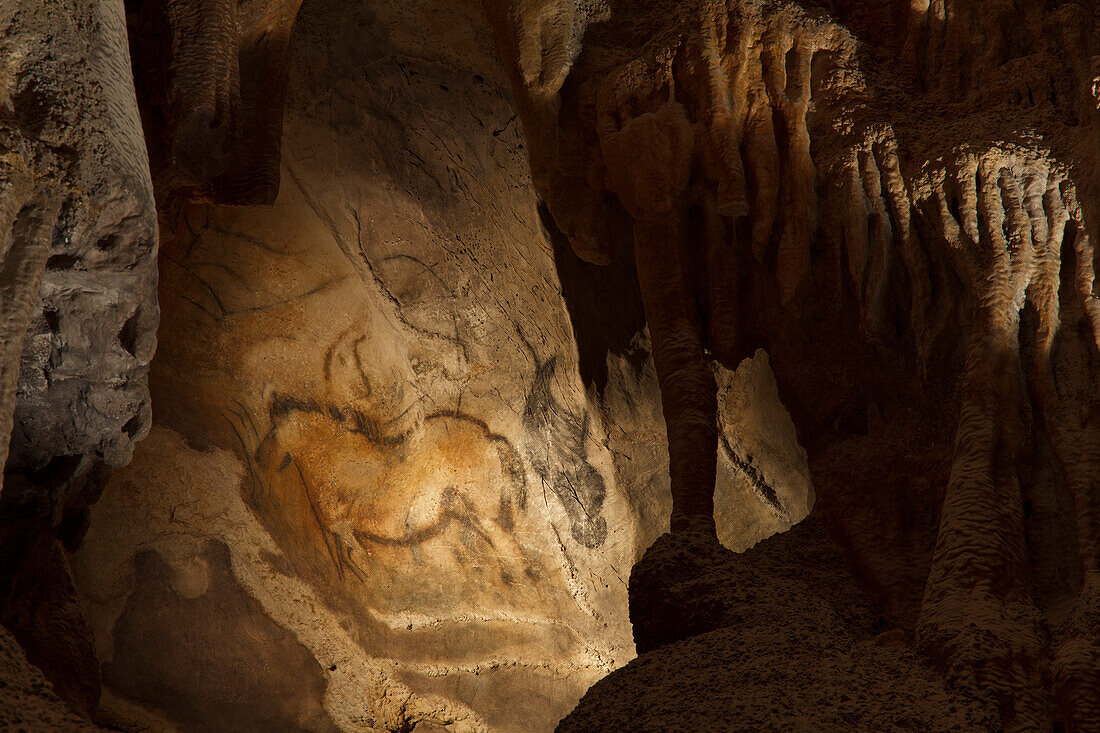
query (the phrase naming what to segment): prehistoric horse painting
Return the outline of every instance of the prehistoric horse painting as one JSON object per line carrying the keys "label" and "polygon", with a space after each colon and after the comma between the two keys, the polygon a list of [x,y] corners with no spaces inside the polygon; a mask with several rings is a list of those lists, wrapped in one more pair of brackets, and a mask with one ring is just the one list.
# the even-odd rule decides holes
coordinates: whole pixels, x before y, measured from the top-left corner
{"label": "prehistoric horse painting", "polygon": [[540,594],[531,592],[544,564],[537,551],[518,539],[529,535],[527,474],[520,454],[508,438],[492,430],[482,419],[453,409],[423,414],[418,405],[399,409],[393,405],[403,397],[394,385],[371,379],[354,334],[343,334],[326,354],[321,394],[295,394],[273,391],[265,397],[266,431],[258,431],[249,458],[253,504],[299,557],[324,567],[333,585],[356,588],[355,593],[380,615],[399,615],[406,609],[451,611],[459,601],[475,606],[526,605]]}

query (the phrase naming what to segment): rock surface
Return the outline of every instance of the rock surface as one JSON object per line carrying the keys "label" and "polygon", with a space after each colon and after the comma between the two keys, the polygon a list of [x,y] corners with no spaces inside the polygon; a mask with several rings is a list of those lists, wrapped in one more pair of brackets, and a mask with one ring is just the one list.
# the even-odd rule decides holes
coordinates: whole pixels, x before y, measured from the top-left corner
{"label": "rock surface", "polygon": [[[76,547],[86,526],[88,507],[102,487],[105,465],[123,465],[151,423],[147,374],[159,315],[156,294],[157,223],[147,159],[132,85],[122,0],[41,2],[12,1],[0,7],[0,375],[0,458],[5,459],[0,505],[0,618],[70,707],[88,719],[94,715],[101,690],[91,633],[78,604],[64,549]],[[7,679],[9,685],[38,687],[37,680]],[[8,667],[3,672],[24,675],[22,667]]]}
{"label": "rock surface", "polygon": [[[738,725],[988,727],[1028,730],[1100,729],[1100,557],[1100,294],[1096,292],[1100,15],[1078,2],[983,0],[514,0],[307,4],[291,45],[298,0],[15,3],[0,8],[0,434],[12,433],[0,503],[0,615],[73,710],[95,713],[99,663],[108,688],[99,715],[119,727],[516,730],[549,729],[589,684],[633,655],[626,611],[628,567],[634,639],[645,657],[595,690],[567,725],[587,725],[598,707],[636,716],[642,688],[659,682],[649,714],[712,727],[716,713]],[[62,552],[81,543],[90,505],[151,425],[146,375],[155,341],[157,225],[123,28],[127,24],[160,206],[162,349],[151,375],[158,420],[147,448],[109,483],[75,573],[95,633],[96,661]],[[822,666],[787,713],[774,698],[792,687],[809,649]],[[816,523],[734,559],[718,544],[741,550],[795,524],[814,507]],[[913,682],[909,719],[874,700]],[[707,709],[721,683],[753,693]],[[908,639],[937,662],[951,690],[907,648]],[[864,609],[847,566],[875,603]],[[682,674],[692,658],[711,674]],[[828,699],[840,679],[851,699]]]}
{"label": "rock surface", "polygon": [[28,662],[18,642],[6,629],[0,626],[0,679],[4,684],[0,686],[0,728],[12,731],[62,731],[76,733],[87,733],[103,730],[77,715],[55,694],[50,684],[38,669]]}
{"label": "rock surface", "polygon": [[127,19],[136,86],[158,195],[162,203],[179,194],[232,204],[271,204],[278,193],[284,106],[292,28],[302,0],[146,0],[128,3]]}
{"label": "rock surface", "polygon": [[[6,2],[1,18],[6,110],[3,124],[16,139],[14,151],[21,150],[41,196],[52,196],[52,203],[24,209],[25,217],[41,219],[39,239],[47,248],[28,287],[37,296],[23,346],[7,471],[35,471],[54,458],[87,456],[114,466],[128,461],[134,442],[146,434],[151,421],[147,379],[158,319],[156,292],[157,225],[147,159],[133,91],[121,1],[87,2],[68,0],[64,3]],[[27,236],[22,246],[31,247],[36,238]]]}
{"label": "rock surface", "polygon": [[921,647],[938,659],[952,680],[997,705],[1007,726],[1020,730],[1100,727],[1100,677],[1093,668],[1100,629],[1088,630],[1100,531],[1095,521],[1100,371],[1100,292],[1096,290],[1097,60],[1100,56],[1100,15],[1077,3],[852,0],[551,3],[486,0],[529,144],[533,181],[551,216],[580,258],[606,264],[630,231],[668,427],[674,532],[711,527],[717,388],[706,361],[735,364],[752,350],[765,347],[807,453],[821,512],[890,616],[917,629]]}
{"label": "rock surface", "polygon": [[[164,319],[151,379],[157,427],[106,487],[74,566],[104,669],[103,719],[118,725],[232,726],[250,720],[311,730],[550,730],[592,683],[633,656],[625,591],[630,566],[667,526],[669,502],[664,430],[645,328],[623,307],[572,301],[589,270],[544,227],[531,189],[522,137],[477,3],[307,5],[297,21],[285,127],[281,191],[272,208],[222,206],[178,199],[162,206],[161,291]],[[738,550],[803,518],[814,502],[805,461],[763,353],[737,370],[719,370],[728,429],[722,455],[721,533]],[[612,349],[582,331],[596,307],[623,338]],[[585,370],[576,342],[586,337]]]}
{"label": "rock surface", "polygon": [[997,710],[976,698],[948,689],[941,675],[914,650],[911,638],[902,629],[874,629],[875,615],[845,569],[843,557],[816,520],[809,520],[785,534],[767,539],[742,555],[732,554],[702,533],[661,536],[631,575],[631,611],[639,657],[594,685],[570,715],[557,727],[558,733],[614,731],[749,731],[772,730],[842,731],[988,731],[1001,729]]}

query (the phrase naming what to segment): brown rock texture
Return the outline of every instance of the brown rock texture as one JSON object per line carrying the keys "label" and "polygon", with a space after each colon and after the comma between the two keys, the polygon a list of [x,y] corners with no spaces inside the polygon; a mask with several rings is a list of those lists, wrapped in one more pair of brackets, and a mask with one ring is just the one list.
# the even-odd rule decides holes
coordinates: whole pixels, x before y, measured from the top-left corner
{"label": "brown rock texture", "polygon": [[[1096,287],[1100,101],[1100,10],[1075,0],[374,0],[303,4],[298,0],[12,0],[0,7],[0,439],[7,460],[0,502],[0,618],[72,710],[122,729],[547,730],[602,676],[561,729],[1100,730],[1100,509],[1100,294]],[[48,709],[53,704],[17,653],[3,669]]]}
{"label": "brown rock texture", "polygon": [[633,230],[633,246],[668,427],[674,532],[708,528],[716,436],[715,386],[705,361],[735,364],[752,349],[766,348],[810,461],[821,509],[890,617],[915,626],[922,647],[946,665],[951,680],[993,702],[1012,729],[1096,729],[1094,651],[1100,629],[1089,631],[1084,608],[1094,585],[1100,304],[1095,282],[1096,60],[1100,45],[1100,19],[1078,3],[848,2],[629,2],[540,4],[486,0],[527,134],[534,184],[578,256],[600,264],[612,261],[617,231]]}
{"label": "brown rock texture", "polygon": [[[85,455],[113,466],[127,462],[134,442],[145,434],[151,422],[146,373],[155,345],[158,310],[155,296],[157,227],[146,155],[133,96],[121,3],[76,1],[64,3],[6,3],[2,17],[5,73],[5,126],[12,165],[21,158],[38,197],[21,208],[19,246],[12,250],[13,258],[44,241],[44,259],[36,254],[37,268],[28,267],[27,289],[37,297],[24,333],[8,470],[36,471],[53,458]],[[24,282],[5,278],[5,288]]]}
{"label": "brown rock texture", "polygon": [[92,732],[103,730],[78,716],[55,694],[50,684],[38,669],[28,662],[18,642],[6,629],[0,626],[0,679],[5,683],[0,689],[0,726],[7,730]]}
{"label": "brown rock texture", "polygon": [[[131,77],[122,1],[11,2],[0,7],[0,275],[0,455],[5,459],[3,489],[0,493],[0,619],[70,708],[88,719],[95,714],[101,684],[91,631],[78,603],[65,552],[76,547],[86,527],[88,507],[102,487],[106,466],[123,465],[151,422],[147,376],[157,327],[156,272],[157,225],[151,183]],[[60,729],[81,729],[72,716],[57,715],[46,693],[39,694],[39,673],[26,677],[24,664],[4,667],[4,684],[13,695],[28,692],[27,707],[18,702],[3,723],[45,730],[52,719]]]}
{"label": "brown rock texture", "polygon": [[[156,424],[131,465],[115,473],[95,507],[85,542],[74,557],[75,576],[95,637],[104,680],[100,719],[120,726],[245,727],[248,720],[272,729],[549,731],[592,683],[633,656],[626,595],[628,569],[669,523],[668,471],[658,390],[643,320],[628,320],[629,306],[588,303],[584,278],[598,276],[544,225],[530,182],[523,137],[478,3],[354,3],[306,6],[296,21],[282,149],[282,187],[272,207],[226,205],[214,189],[178,187],[161,200],[160,296],[164,317],[151,379]],[[765,353],[709,377],[721,387],[724,446],[713,446],[722,484],[716,500],[722,541],[739,550],[802,519],[814,502],[804,455],[778,396]],[[597,312],[619,336],[611,348],[592,335],[587,315]],[[585,370],[575,342],[585,331]]]}
{"label": "brown rock texture", "polygon": [[126,6],[131,52],[135,61],[134,82],[139,96],[154,178],[162,201],[184,190],[186,195],[229,204],[270,204],[275,200],[280,184],[280,152],[292,28],[302,0],[128,0]]}
{"label": "brown rock texture", "polygon": [[901,628],[873,631],[875,614],[848,572],[842,554],[816,519],[810,519],[784,534],[769,538],[742,554],[730,553],[704,532],[665,534],[652,545],[631,576],[631,612],[639,657],[593,686],[574,710],[556,729],[561,732],[638,731],[738,731],[785,730],[840,731],[985,731],[1001,729],[996,710],[975,697],[949,688],[940,674],[915,651],[910,638]]}
{"label": "brown rock texture", "polygon": [[10,585],[0,617],[0,623],[16,635],[30,662],[47,673],[55,691],[71,708],[90,721],[95,717],[101,689],[101,677],[92,633],[76,598],[76,592],[64,548],[56,539],[44,534],[24,552],[15,577]]}

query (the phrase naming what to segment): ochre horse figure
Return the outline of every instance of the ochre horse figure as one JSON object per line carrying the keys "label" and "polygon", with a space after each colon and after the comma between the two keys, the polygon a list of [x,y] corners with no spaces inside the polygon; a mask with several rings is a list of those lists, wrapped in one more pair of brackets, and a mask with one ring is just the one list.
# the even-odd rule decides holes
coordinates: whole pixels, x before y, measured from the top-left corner
{"label": "ochre horse figure", "polygon": [[476,418],[454,410],[424,414],[410,407],[385,420],[376,416],[388,400],[372,387],[356,349],[357,340],[346,335],[332,348],[326,361],[324,393],[313,398],[273,392],[266,400],[271,426],[253,455],[261,490],[274,494],[274,505],[315,527],[341,583],[351,577],[379,590],[377,603],[401,606],[401,595],[382,591],[389,581],[404,588],[403,594],[436,597],[443,606],[459,585],[481,578],[487,583],[510,585],[536,574],[514,534],[527,509],[527,482],[521,458],[510,442]]}

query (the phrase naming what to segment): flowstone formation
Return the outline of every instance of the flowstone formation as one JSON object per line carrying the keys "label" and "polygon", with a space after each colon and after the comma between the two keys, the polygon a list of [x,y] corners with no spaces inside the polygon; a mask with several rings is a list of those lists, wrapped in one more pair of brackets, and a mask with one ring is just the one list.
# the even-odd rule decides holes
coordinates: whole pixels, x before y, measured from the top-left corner
{"label": "flowstone formation", "polygon": [[934,2],[561,2],[552,4],[486,0],[527,135],[534,184],[577,254],[594,264],[612,261],[617,231],[630,231],[669,433],[674,534],[709,533],[717,435],[714,382],[706,358],[731,365],[757,347],[766,348],[808,456],[821,513],[894,624],[915,629],[920,647],[944,664],[951,681],[991,702],[1012,730],[1049,729],[1055,720],[1077,731],[1100,727],[1100,628],[1093,624],[1097,576],[1096,496],[1100,455],[1100,300],[1095,289],[1100,16],[1082,3]]}

